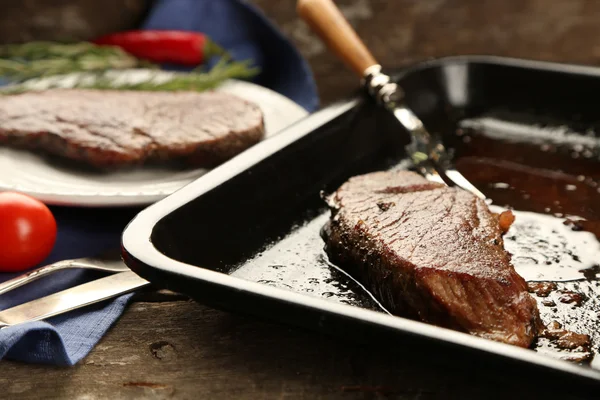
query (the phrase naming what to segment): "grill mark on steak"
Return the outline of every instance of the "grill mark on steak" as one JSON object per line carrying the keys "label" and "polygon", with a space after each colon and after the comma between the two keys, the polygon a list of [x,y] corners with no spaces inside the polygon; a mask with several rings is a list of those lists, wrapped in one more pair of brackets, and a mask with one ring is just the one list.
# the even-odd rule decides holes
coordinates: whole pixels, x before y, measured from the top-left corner
{"label": "grill mark on steak", "polygon": [[[60,123],[61,128],[64,130],[70,128],[66,128],[65,125],[69,125],[89,134],[93,136],[100,137],[109,141],[113,143],[117,147],[123,150],[123,151],[127,151],[127,147],[120,143],[116,138],[109,135],[104,135],[92,124],[82,122],[78,122],[74,120],[68,120],[60,116],[56,116],[55,120]],[[103,128],[109,127],[111,126],[107,125]]]}
{"label": "grill mark on steak", "polygon": [[137,127],[133,127],[131,131],[133,134],[145,137],[146,138],[150,141],[151,145],[152,146],[156,147],[157,143],[154,138],[143,130],[143,128]]}
{"label": "grill mark on steak", "polygon": [[[490,212],[486,204],[468,192],[428,181],[414,173],[403,171],[373,173],[352,178],[326,199],[332,211],[332,216],[325,230],[326,250],[331,260],[362,282],[383,304],[392,313],[487,338],[524,347],[529,347],[542,327],[535,300],[529,295],[525,281],[515,271],[510,262],[510,256],[504,249],[499,216]],[[394,202],[394,206],[384,211],[377,205],[383,202]]]}
{"label": "grill mark on steak", "polygon": [[[411,205],[412,207],[413,202],[411,200],[405,209],[401,210],[401,214],[400,215],[393,223],[383,227],[382,230],[387,228],[398,223],[401,220],[405,219],[407,214],[406,213],[406,209],[408,209]],[[395,235],[399,235],[400,231],[396,230],[398,231],[392,233],[390,237],[391,238],[397,236]],[[383,233],[387,233],[387,231],[385,232],[381,232]],[[390,214],[390,218],[392,217]]]}
{"label": "grill mark on steak", "polygon": [[82,162],[101,168],[133,165],[164,160],[177,160],[198,167],[212,167],[232,157],[261,140],[264,135],[264,120],[261,110],[255,105],[230,94],[217,92],[150,92],[80,89],[53,89],[0,97],[0,144],[41,151]]}
{"label": "grill mark on steak", "polygon": [[[452,194],[452,199],[449,207],[445,211],[443,215],[431,224],[432,226],[433,232],[431,230],[425,235],[421,236],[415,245],[410,253],[409,257],[412,257],[415,252],[419,247],[421,243],[425,240],[426,237],[431,236],[432,233],[435,233],[435,228],[439,225],[441,221],[449,215],[453,208],[456,195]],[[440,199],[441,195],[432,200],[435,202]],[[402,193],[407,193],[405,192],[399,192]],[[458,235],[457,238],[458,240]]]}
{"label": "grill mark on steak", "polygon": [[384,189],[375,191],[375,193],[392,193],[396,194],[407,193],[412,193],[422,191],[428,191],[437,188],[439,184],[429,182],[419,185],[412,185],[404,187],[400,186],[392,187],[388,187]]}
{"label": "grill mark on steak", "polygon": [[[384,233],[386,232],[382,230],[392,227],[393,227],[403,218],[404,214],[402,214],[396,219],[395,219],[391,222],[381,227],[382,231],[382,233]],[[397,234],[397,233],[398,232],[394,233]]]}
{"label": "grill mark on steak", "polygon": [[92,151],[93,149],[102,147],[102,150],[106,157],[113,156],[115,152],[118,158],[123,149],[116,148],[112,142],[103,138],[95,138],[90,134],[86,132],[79,134],[78,141],[84,144],[88,143],[95,146],[87,149],[84,147],[78,148],[72,145],[70,138],[72,137],[73,131],[69,129],[65,129],[62,135],[58,135],[52,132],[41,132],[33,130],[27,135],[22,135],[22,132],[15,130],[3,130],[0,127],[0,143],[9,143],[16,147],[22,147],[36,149],[42,149],[51,153],[58,152],[64,153],[68,158],[79,159],[85,151]]}

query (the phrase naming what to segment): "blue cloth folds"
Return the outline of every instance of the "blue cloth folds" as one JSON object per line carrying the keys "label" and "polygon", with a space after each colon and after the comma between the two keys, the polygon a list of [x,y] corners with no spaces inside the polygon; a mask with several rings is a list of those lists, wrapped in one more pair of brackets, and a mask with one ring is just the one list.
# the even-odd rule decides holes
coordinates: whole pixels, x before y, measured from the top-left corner
{"label": "blue cloth folds", "polygon": [[[141,29],[176,29],[200,31],[204,33],[231,53],[235,60],[251,59],[262,71],[253,82],[283,94],[309,111],[315,110],[319,105],[315,84],[308,65],[298,52],[276,28],[254,6],[238,0],[157,0]],[[132,294],[121,297],[55,317],[43,322],[34,322],[8,328],[0,329],[0,357],[24,362],[60,365],[65,366],[73,365],[85,357],[123,312]],[[104,209],[94,209],[67,207],[51,207],[58,224],[57,244],[44,264],[66,259],[90,256],[119,246],[122,231],[128,222],[139,212],[140,208]],[[0,309],[4,309],[104,276],[98,272],[75,270],[60,272],[0,296]],[[9,279],[18,274],[0,274],[0,282]]]}

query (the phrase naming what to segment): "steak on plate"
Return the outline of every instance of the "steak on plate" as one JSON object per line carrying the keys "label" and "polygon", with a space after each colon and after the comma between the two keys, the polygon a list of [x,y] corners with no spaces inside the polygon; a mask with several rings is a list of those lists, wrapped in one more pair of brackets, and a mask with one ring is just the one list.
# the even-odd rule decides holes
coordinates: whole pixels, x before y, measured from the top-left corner
{"label": "steak on plate", "polygon": [[510,254],[504,249],[502,236],[512,221],[510,213],[500,216],[491,212],[485,202],[468,192],[429,181],[417,174],[405,171],[371,173],[351,178],[327,199],[332,211],[332,217],[325,230],[327,251],[331,260],[362,282],[381,302],[392,313],[494,340],[524,347],[529,347],[542,326],[535,300],[529,295],[526,283],[516,272],[510,261]]}
{"label": "steak on plate", "polygon": [[261,140],[264,134],[263,114],[258,106],[233,95],[219,92],[151,92],[83,89],[52,89],[44,91],[0,96],[0,144],[39,151],[86,163],[96,167],[114,167],[141,164],[154,161],[176,160],[199,167],[210,167],[225,161]]}

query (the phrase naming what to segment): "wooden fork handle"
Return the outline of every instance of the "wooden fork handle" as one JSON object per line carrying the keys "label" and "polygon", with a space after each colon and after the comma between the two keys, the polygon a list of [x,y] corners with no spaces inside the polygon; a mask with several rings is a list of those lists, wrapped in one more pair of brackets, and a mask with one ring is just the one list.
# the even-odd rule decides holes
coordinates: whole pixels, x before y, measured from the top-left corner
{"label": "wooden fork handle", "polygon": [[378,63],[345,18],[337,6],[330,0],[298,0],[297,5],[297,11],[300,16],[340,59],[358,75],[362,78],[366,69]]}

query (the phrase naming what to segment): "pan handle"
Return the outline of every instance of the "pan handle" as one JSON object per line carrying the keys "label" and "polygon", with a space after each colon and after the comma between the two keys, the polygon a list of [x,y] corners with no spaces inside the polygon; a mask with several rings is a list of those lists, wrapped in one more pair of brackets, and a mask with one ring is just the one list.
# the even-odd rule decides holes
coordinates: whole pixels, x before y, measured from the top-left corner
{"label": "pan handle", "polygon": [[375,59],[365,45],[337,7],[332,0],[298,0],[297,5],[297,11],[300,16],[340,59],[358,75],[362,78],[368,68],[378,64]]}

